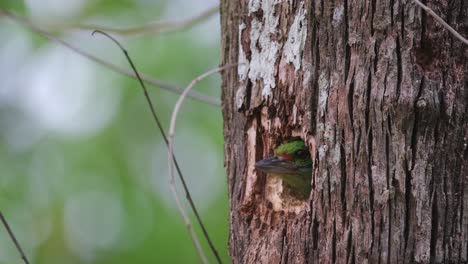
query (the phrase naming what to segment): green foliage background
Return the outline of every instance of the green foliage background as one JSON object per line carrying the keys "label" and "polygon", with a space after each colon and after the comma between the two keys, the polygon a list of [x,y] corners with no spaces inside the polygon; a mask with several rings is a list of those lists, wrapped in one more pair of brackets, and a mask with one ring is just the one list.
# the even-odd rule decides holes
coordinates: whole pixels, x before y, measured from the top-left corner
{"label": "green foliage background", "polygon": [[[4,17],[0,17],[0,61],[1,77],[13,80],[0,85],[0,206],[12,226],[32,263],[198,263],[199,259],[184,225],[168,192],[167,158],[162,139],[153,122],[142,93],[136,81],[114,73],[105,68],[92,63],[96,78],[92,90],[105,89],[118,93],[117,105],[111,119],[92,133],[62,133],[60,129],[43,128],[21,108],[17,107],[16,100],[23,95],[5,96],[2,90],[15,94],[25,77],[17,70],[29,63],[31,58],[49,48],[65,49],[18,25]],[[222,118],[220,108],[188,99],[181,110],[178,125],[176,140],[176,151],[191,188],[205,224],[224,261],[227,262],[228,212],[226,179],[223,164]],[[196,76],[219,64],[219,31],[206,23],[189,30],[159,35],[146,35],[121,39],[140,71],[159,79],[185,86]],[[109,26],[134,25],[160,19],[170,2],[163,1],[101,0],[88,0],[79,13],[72,17],[61,18],[56,21],[85,22],[92,18],[106,18]],[[89,32],[79,34],[80,41],[73,43],[99,56],[103,48],[110,54],[106,59],[123,67],[129,68],[121,53],[113,43],[100,37],[88,37]],[[169,92],[150,87],[157,110],[166,128],[177,96]],[[19,61],[3,55],[2,51],[18,31],[32,43],[30,53]],[[22,263],[4,228],[0,228],[0,263]],[[195,90],[220,98],[220,77],[216,76],[198,84]],[[30,11],[25,3],[16,0],[8,1],[2,0],[0,7],[22,16],[30,16]],[[11,128],[18,125],[15,136],[29,143],[18,149],[11,142]],[[214,260],[191,213],[193,222],[210,260]],[[59,78],[65,72],[73,70],[65,67],[62,72],[49,72],[54,78]],[[76,54],[69,57],[70,66],[82,58]],[[43,131],[38,139],[30,140],[37,130]],[[67,30],[57,34],[66,39],[71,33]],[[91,100],[89,108],[93,109],[99,103]],[[105,240],[99,232],[112,233]],[[196,40],[210,35],[214,40]],[[200,37],[202,30],[214,31]],[[211,25],[219,19],[215,16],[210,19]],[[99,43],[99,49],[93,49],[93,43]],[[65,87],[69,80],[60,80]],[[181,15],[172,19],[180,19],[188,15]],[[22,129],[19,124],[29,124]],[[113,212],[120,212],[116,218]]]}

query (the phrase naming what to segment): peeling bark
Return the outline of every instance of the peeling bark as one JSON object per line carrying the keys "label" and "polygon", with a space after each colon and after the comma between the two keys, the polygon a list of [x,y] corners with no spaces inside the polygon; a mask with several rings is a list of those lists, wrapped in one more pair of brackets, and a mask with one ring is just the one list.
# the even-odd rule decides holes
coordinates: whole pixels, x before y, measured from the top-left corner
{"label": "peeling bark", "polygon": [[[234,263],[468,263],[468,49],[410,1],[390,0],[381,1],[255,0],[224,1],[221,7],[223,63],[241,63],[237,69],[223,73],[223,106],[225,145],[225,160],[229,184],[230,212],[230,254]],[[307,143],[314,161],[311,195],[307,201],[300,201],[283,193],[282,183],[255,170],[254,162],[270,155],[278,144],[290,136],[301,136]],[[429,0],[427,4],[463,35],[468,35],[468,5],[462,0]]]}

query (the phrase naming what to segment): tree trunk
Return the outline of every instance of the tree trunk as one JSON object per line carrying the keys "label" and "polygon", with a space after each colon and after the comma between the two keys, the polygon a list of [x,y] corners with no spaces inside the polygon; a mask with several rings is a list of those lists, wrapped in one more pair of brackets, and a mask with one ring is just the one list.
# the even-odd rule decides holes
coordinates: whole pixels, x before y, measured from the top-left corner
{"label": "tree trunk", "polygon": [[[229,251],[234,263],[468,263],[468,48],[411,1],[389,0],[374,1],[223,0],[221,5],[223,63],[240,63],[237,69],[223,73],[223,105],[226,167],[229,181],[230,215]],[[281,181],[254,170],[254,162],[271,155],[277,144],[292,136],[301,136],[308,144],[314,163],[311,194],[308,200],[302,201],[283,193]],[[462,0],[429,0],[428,5],[464,36],[468,36],[468,4]]]}

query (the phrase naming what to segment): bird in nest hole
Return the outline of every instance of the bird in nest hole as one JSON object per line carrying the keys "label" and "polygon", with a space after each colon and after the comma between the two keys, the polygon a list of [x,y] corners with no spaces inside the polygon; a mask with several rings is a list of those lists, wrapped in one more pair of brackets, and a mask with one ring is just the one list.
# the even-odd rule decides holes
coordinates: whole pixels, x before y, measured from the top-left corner
{"label": "bird in nest hole", "polygon": [[308,198],[311,190],[311,179],[313,164],[308,147],[302,139],[299,138],[295,138],[278,146],[274,152],[274,156],[256,162],[255,168],[270,175],[279,177],[282,181],[284,186],[289,189],[291,194],[297,198],[302,199]]}

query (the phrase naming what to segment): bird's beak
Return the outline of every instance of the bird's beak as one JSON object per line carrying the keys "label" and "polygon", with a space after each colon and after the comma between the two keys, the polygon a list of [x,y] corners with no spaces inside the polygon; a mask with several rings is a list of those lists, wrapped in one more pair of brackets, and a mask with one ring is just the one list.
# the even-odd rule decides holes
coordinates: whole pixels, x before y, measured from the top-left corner
{"label": "bird's beak", "polygon": [[260,170],[267,173],[276,174],[297,174],[298,172],[298,168],[293,164],[279,157],[275,156],[268,158],[258,161],[255,165],[256,169]]}

